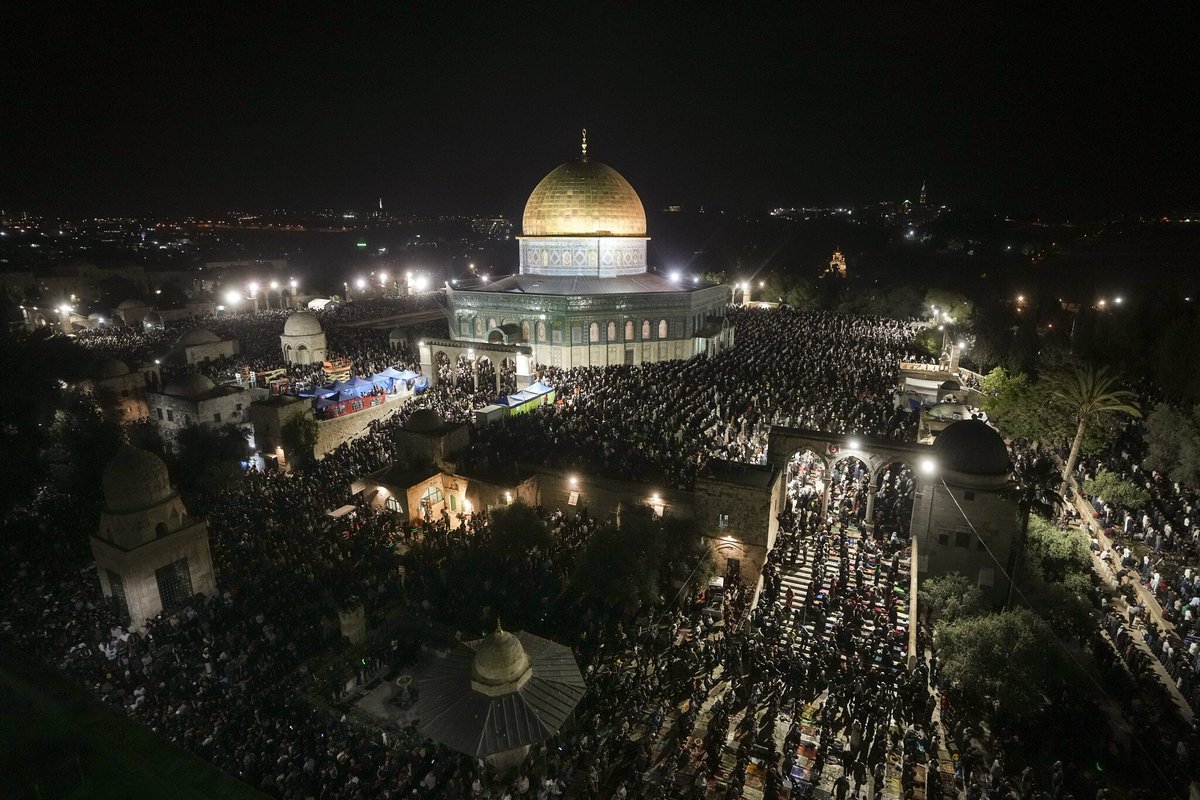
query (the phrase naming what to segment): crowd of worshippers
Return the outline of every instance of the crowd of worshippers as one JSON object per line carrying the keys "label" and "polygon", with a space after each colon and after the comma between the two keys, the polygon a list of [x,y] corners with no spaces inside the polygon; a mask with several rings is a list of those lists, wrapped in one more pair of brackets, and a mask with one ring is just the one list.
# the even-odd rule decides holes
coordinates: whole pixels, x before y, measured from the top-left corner
{"label": "crowd of worshippers", "polygon": [[916,324],[875,317],[848,317],[783,309],[772,311],[732,309],[729,318],[736,327],[737,347],[714,357],[626,366],[561,369],[541,367],[540,378],[557,389],[562,402],[490,427],[480,432],[472,456],[473,460],[502,465],[517,451],[528,461],[568,468],[590,468],[601,474],[690,486],[710,457],[762,464],[772,424],[840,433],[858,433],[899,440],[913,436],[917,417],[895,401],[898,362],[914,357],[909,351]]}
{"label": "crowd of worshippers", "polygon": [[[862,796],[869,781],[879,796],[890,756],[907,793],[936,743],[927,666],[907,671],[904,627],[898,619],[903,551],[868,537],[853,543],[834,516],[821,517],[817,499],[782,514],[783,533],[768,559],[765,586],[754,609],[736,571],[728,574],[722,625],[706,614],[695,586],[680,603],[665,597],[620,620],[581,614],[570,640],[589,685],[573,726],[534,750],[516,774],[505,774],[419,737],[413,729],[381,731],[337,710],[321,710],[313,696],[339,701],[343,675],[322,679],[309,666],[337,642],[332,610],[355,601],[374,609],[397,601],[416,611],[451,617],[474,612],[469,603],[518,601],[547,592],[546,575],[563,582],[597,525],[584,511],[571,519],[558,510],[543,511],[553,543],[479,596],[462,591],[495,575],[491,563],[474,581],[446,584],[442,570],[490,536],[487,514],[471,515],[459,529],[440,521],[420,525],[361,507],[352,519],[328,520],[324,511],[349,497],[344,477],[382,457],[367,443],[354,442],[311,474],[248,474],[242,483],[206,500],[221,593],[152,620],[143,635],[122,629],[100,596],[94,573],[76,565],[18,562],[3,595],[3,634],[83,683],[102,700],[256,788],[283,798],[608,798],[742,797],[748,782],[756,782],[767,799],[816,785],[834,797]],[[999,792],[1018,783],[1001,768],[1003,756],[993,755],[986,769],[976,757],[964,764],[971,785]],[[817,572],[805,598],[781,590],[778,573],[809,562]],[[373,644],[365,662],[403,666],[417,655],[392,641]],[[827,557],[841,565],[824,574]],[[798,620],[791,605],[808,609]]]}
{"label": "crowd of worshippers", "polygon": [[[830,514],[819,517],[819,495],[795,498],[767,564],[764,590],[753,608],[736,572],[729,574],[722,626],[701,612],[700,597],[663,598],[617,624],[599,615],[584,616],[569,637],[590,686],[572,727],[533,753],[517,776],[503,776],[406,731],[386,733],[315,706],[308,694],[337,701],[343,676],[318,676],[309,666],[338,642],[332,611],[354,601],[375,609],[395,602],[432,614],[485,616],[523,589],[544,597],[546,576],[563,581],[596,526],[546,509],[556,545],[512,569],[513,583],[444,580],[454,557],[488,539],[487,515],[469,516],[461,529],[435,519],[419,525],[362,507],[351,522],[331,522],[325,512],[353,500],[349,483],[391,461],[395,430],[416,408],[433,407],[445,419],[466,420],[487,393],[466,388],[461,368],[453,377],[304,470],[289,474],[250,473],[192,510],[209,520],[220,593],[152,621],[145,636],[123,631],[100,596],[96,577],[79,563],[32,563],[16,553],[3,598],[3,634],[75,676],[101,698],[249,784],[281,797],[740,797],[748,781],[760,782],[765,798],[817,784],[840,799],[882,784],[879,773],[891,753],[907,792],[937,747],[928,680],[936,664],[906,672],[901,620],[901,536],[851,537],[847,530],[863,522],[862,476],[848,466],[835,480]],[[730,355],[632,367],[541,371],[567,398],[564,403],[492,428],[476,443],[476,454],[602,467],[627,477],[658,469],[686,483],[710,457],[761,461],[769,423],[905,438],[916,421],[893,402],[895,371],[913,331],[907,322],[782,311],[733,311],[739,346]],[[967,783],[996,794],[1016,785],[997,747],[972,759]],[[812,577],[803,598],[783,587],[781,574],[810,564]],[[370,664],[413,657],[388,643],[371,645]],[[903,476],[897,470],[882,507],[900,503]],[[286,313],[271,324],[274,337]]]}
{"label": "crowd of worshippers", "polygon": [[[282,361],[279,340],[285,321],[299,309],[264,309],[256,311],[222,314],[149,328],[137,324],[83,330],[76,333],[76,341],[96,357],[120,358],[133,366],[159,359],[163,386],[182,374],[198,370],[218,381],[232,380],[245,369],[260,372],[284,368],[295,382],[320,385],[327,379],[321,364],[287,365]],[[328,359],[352,359],[352,374],[365,377],[390,367],[420,369],[411,345],[397,352],[390,347],[386,329],[347,327],[347,323],[358,322],[430,310],[442,303],[442,292],[432,292],[405,297],[369,298],[312,311],[321,323],[326,334]],[[239,341],[239,354],[193,365],[178,363],[163,358],[181,334],[196,328],[206,328],[223,339]],[[416,325],[413,334],[418,336],[424,325]]]}
{"label": "crowd of worshippers", "polygon": [[1075,478],[1080,485],[1103,469],[1145,490],[1149,499],[1145,508],[1121,508],[1099,497],[1088,498],[1113,545],[1100,554],[1121,581],[1136,581],[1152,595],[1169,627],[1156,626],[1136,593],[1128,592],[1133,615],[1140,620],[1139,631],[1193,709],[1200,709],[1200,494],[1143,465],[1147,453],[1144,424],[1136,420],[1125,423],[1115,443],[1103,454],[1081,457]]}

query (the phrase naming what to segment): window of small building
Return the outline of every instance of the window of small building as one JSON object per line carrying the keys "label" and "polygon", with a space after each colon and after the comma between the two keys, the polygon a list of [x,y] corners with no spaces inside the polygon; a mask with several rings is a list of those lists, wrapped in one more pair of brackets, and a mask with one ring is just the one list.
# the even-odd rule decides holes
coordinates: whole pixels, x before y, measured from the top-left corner
{"label": "window of small building", "polygon": [[161,603],[164,611],[172,611],[183,605],[193,594],[192,585],[186,557],[155,570],[155,575]]}
{"label": "window of small building", "polygon": [[948,546],[950,542],[950,536],[948,532],[943,532],[938,534],[938,544],[942,546]]}
{"label": "window of small building", "polygon": [[955,546],[962,548],[969,548],[970,544],[970,534],[965,531],[958,531],[955,535]]}
{"label": "window of small building", "polygon": [[457,511],[457,506],[456,495],[452,494],[448,497],[451,511]]}
{"label": "window of small building", "polygon": [[658,339],[667,339],[669,334],[668,331],[668,321],[665,319],[660,319],[658,327]]}
{"label": "window of small building", "polygon": [[385,499],[385,508],[390,511],[399,513],[403,510],[399,501],[393,494]]}
{"label": "window of small building", "polygon": [[157,418],[157,419],[161,421],[164,417],[162,408],[156,408]]}
{"label": "window of small building", "polygon": [[730,523],[730,515],[726,513],[718,513],[717,528],[723,530],[728,528]]}
{"label": "window of small building", "polygon": [[422,502],[426,501],[431,505],[441,502],[444,498],[443,492],[438,487],[431,485],[424,492],[422,496]]}
{"label": "window of small building", "polygon": [[221,421],[221,415],[218,411],[213,414],[213,419],[214,423],[220,423]]}
{"label": "window of small building", "polygon": [[994,586],[994,568],[987,567],[989,568],[982,568],[979,570],[978,585],[985,588]]}
{"label": "window of small building", "polygon": [[167,421],[169,422],[173,422],[174,420],[173,410],[168,409],[166,413],[167,413]]}
{"label": "window of small building", "polygon": [[965,490],[964,493],[964,500],[969,501],[975,501],[975,492],[972,490]]}
{"label": "window of small building", "polygon": [[607,324],[607,328],[606,332],[607,336],[607,341],[611,342],[616,341],[617,335],[617,330],[616,323],[610,320]]}

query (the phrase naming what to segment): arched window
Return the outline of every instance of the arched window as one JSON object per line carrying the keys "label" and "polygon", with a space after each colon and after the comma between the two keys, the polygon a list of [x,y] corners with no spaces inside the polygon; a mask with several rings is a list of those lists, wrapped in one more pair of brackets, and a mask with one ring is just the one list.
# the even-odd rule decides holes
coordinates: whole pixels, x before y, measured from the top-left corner
{"label": "arched window", "polygon": [[487,323],[487,327],[489,331],[496,329],[497,327],[496,318],[488,318]]}
{"label": "arched window", "polygon": [[668,338],[668,323],[666,319],[660,319],[658,327],[658,339],[664,339]]}
{"label": "arched window", "polygon": [[634,324],[632,320],[626,320],[624,327],[624,341],[634,341]]}
{"label": "arched window", "polygon": [[607,324],[607,341],[612,342],[617,340],[617,329],[615,321],[609,321]]}
{"label": "arched window", "polygon": [[546,339],[546,326],[544,321],[539,321],[537,325],[537,340],[540,342],[544,342]]}
{"label": "arched window", "polygon": [[646,319],[642,323],[641,338],[644,340],[649,340],[651,336],[651,324],[650,320]]}
{"label": "arched window", "polygon": [[531,335],[531,327],[528,320],[522,320],[521,325],[522,341],[530,341]]}
{"label": "arched window", "polygon": [[600,331],[598,323],[592,322],[589,326],[588,330],[589,332],[589,343],[599,343]]}
{"label": "arched window", "polygon": [[389,495],[385,501],[385,508],[390,511],[397,513],[402,513],[402,508],[400,502],[395,496]]}
{"label": "arched window", "polygon": [[158,522],[155,527],[155,531],[156,537],[160,538],[166,536],[168,532],[167,525],[162,522]]}
{"label": "arched window", "polygon": [[483,332],[483,319],[476,317],[474,321],[474,331],[476,336],[482,336]]}

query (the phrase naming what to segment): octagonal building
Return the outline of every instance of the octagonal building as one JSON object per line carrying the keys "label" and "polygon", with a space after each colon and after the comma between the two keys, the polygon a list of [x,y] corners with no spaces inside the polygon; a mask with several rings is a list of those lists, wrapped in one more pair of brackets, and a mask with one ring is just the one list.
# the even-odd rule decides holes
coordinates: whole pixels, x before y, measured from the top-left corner
{"label": "octagonal building", "polygon": [[525,206],[519,243],[519,273],[467,289],[452,290],[449,294],[450,329],[454,341],[528,346],[533,362],[562,367],[636,364],[711,354],[732,345],[732,328],[724,324],[725,307],[730,298],[729,287],[679,281],[648,271],[646,214],[634,187],[617,171],[588,155],[586,133],[580,156],[555,168],[536,185]]}

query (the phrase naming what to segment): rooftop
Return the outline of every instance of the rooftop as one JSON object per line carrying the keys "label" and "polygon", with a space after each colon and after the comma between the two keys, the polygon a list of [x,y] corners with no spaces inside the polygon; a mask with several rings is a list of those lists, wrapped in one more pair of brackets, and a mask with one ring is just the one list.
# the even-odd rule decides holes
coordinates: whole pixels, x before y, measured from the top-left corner
{"label": "rooftop", "polygon": [[708,288],[713,284],[685,284],[654,273],[641,273],[615,277],[551,276],[536,274],[509,276],[477,287],[455,290],[461,292],[517,293],[524,294],[557,295],[633,294],[644,293],[687,293]]}

